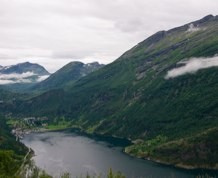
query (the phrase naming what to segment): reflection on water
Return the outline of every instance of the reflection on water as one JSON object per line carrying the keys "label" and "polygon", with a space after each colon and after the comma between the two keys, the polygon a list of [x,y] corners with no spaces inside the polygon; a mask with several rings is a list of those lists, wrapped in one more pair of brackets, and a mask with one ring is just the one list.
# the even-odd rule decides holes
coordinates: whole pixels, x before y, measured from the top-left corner
{"label": "reflection on water", "polygon": [[[88,173],[92,175],[97,175],[101,174],[103,178],[111,167],[114,171],[120,171],[128,177],[141,177],[164,178],[174,177],[179,178],[188,178],[195,177],[203,171],[188,171],[158,164],[152,162],[130,157],[122,152],[122,147],[127,145],[130,143],[126,140],[119,139],[109,138],[111,137],[89,136],[84,134],[67,131],[64,132],[55,132],[35,133],[25,136],[23,143],[30,147],[34,150],[36,155],[34,158],[36,165],[45,170],[50,174],[54,176],[60,175],[61,172],[68,172],[75,176],[86,175],[88,171]],[[211,173],[215,174],[214,172]]]}

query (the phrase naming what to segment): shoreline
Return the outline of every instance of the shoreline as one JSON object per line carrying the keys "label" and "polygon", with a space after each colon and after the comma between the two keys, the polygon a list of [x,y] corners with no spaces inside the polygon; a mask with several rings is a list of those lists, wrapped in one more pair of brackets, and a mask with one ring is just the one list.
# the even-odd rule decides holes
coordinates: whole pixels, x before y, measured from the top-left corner
{"label": "shoreline", "polygon": [[207,166],[198,166],[188,165],[181,163],[174,164],[169,162],[163,161],[159,159],[155,159],[151,157],[142,157],[127,153],[124,147],[123,152],[124,153],[127,155],[131,156],[131,157],[140,159],[153,162],[154,163],[156,163],[162,165],[173,167],[179,169],[195,171],[197,170],[214,171],[218,171],[218,168],[211,167]]}
{"label": "shoreline", "polygon": [[[136,158],[153,162],[153,163],[162,164],[160,165],[170,166],[176,168],[187,170],[197,170],[214,171],[218,171],[218,168],[211,167],[204,165],[206,166],[200,166],[186,165],[182,163],[174,164],[169,162],[163,161],[159,159],[155,159],[151,157],[140,157],[136,155],[128,154],[130,153],[126,152],[126,147],[128,146],[125,146],[122,148],[122,152],[125,154],[134,158]],[[80,131],[80,133],[84,134],[88,136],[93,136],[97,135],[98,136],[109,137],[117,139],[121,139],[128,140],[130,143],[130,145],[134,144],[134,141],[129,138],[127,138],[119,137],[115,135],[109,135],[93,132],[88,132],[84,129],[78,126],[74,126],[72,127],[61,128],[49,129],[40,129],[36,131],[30,131],[30,133],[39,133],[50,132],[54,132],[63,131],[71,129],[76,129]]]}

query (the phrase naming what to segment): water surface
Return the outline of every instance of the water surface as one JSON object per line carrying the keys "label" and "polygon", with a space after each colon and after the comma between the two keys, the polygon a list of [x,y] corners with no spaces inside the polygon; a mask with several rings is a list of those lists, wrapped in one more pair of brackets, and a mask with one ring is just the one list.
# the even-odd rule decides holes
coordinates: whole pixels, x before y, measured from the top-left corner
{"label": "water surface", "polygon": [[[189,171],[168,166],[164,166],[156,163],[131,157],[123,153],[122,148],[129,142],[125,140],[106,137],[106,138],[98,136],[89,136],[79,133],[74,132],[67,130],[69,131],[55,132],[33,133],[25,136],[23,143],[34,150],[36,156],[33,158],[37,166],[45,170],[50,174],[57,177],[62,172],[69,172],[74,177],[83,175],[84,176],[88,173],[92,175],[97,175],[101,174],[103,178],[111,167],[114,171],[120,171],[127,177],[166,178],[172,177],[181,178],[192,178],[204,172],[203,170],[193,171]],[[216,174],[216,172],[207,172],[210,174]]]}

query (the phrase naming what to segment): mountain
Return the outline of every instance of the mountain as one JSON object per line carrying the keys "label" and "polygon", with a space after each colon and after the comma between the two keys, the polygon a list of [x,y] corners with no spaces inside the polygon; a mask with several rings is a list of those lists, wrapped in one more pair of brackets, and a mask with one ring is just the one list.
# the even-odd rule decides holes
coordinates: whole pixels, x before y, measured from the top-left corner
{"label": "mountain", "polygon": [[20,94],[11,92],[7,90],[0,89],[0,103],[4,103],[6,101],[12,101],[19,98],[23,98],[29,95],[25,94]]}
{"label": "mountain", "polygon": [[38,64],[28,63],[30,62],[23,62],[25,63],[21,63],[14,65],[2,67],[0,67],[0,73],[3,74],[13,74],[15,73],[20,74],[24,73],[31,72],[37,75],[43,76],[44,75],[49,75],[49,73],[45,68]]}
{"label": "mountain", "polygon": [[40,65],[27,62],[23,63],[21,63],[14,65],[1,67],[0,70],[0,85],[5,85],[21,83],[21,84],[26,83],[33,83],[41,81],[48,77],[50,75],[48,71],[43,67]]}
{"label": "mountain", "polygon": [[90,74],[71,84],[66,88],[51,90],[27,100],[21,101],[15,105],[4,106],[1,110],[6,112],[9,107],[11,112],[24,115],[45,116],[49,117],[51,122],[58,124],[58,118],[69,122],[69,126],[77,126],[88,132],[92,132],[109,135],[128,138],[134,140],[134,145],[126,149],[128,153],[136,156],[182,167],[191,168],[201,168],[218,169],[218,144],[217,140],[218,126],[218,70],[217,66],[218,42],[218,16],[209,15],[200,20],[166,31],[160,31],[140,43],[125,53],[114,62]]}
{"label": "mountain", "polygon": [[76,81],[92,72],[97,70],[104,66],[103,64],[98,64],[100,63],[96,62],[85,64],[81,62],[70,62],[59,70],[43,81],[35,85],[33,88],[37,90],[45,90],[57,88],[60,88],[64,86],[68,86],[72,84]]}

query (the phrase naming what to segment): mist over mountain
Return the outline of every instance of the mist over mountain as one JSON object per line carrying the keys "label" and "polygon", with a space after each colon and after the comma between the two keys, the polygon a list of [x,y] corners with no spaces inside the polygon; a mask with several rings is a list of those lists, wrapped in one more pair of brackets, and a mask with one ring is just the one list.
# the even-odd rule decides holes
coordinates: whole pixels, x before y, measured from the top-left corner
{"label": "mist over mountain", "polygon": [[20,63],[15,65],[0,67],[0,84],[2,85],[18,83],[32,83],[39,82],[43,80],[49,76],[50,74],[45,68],[38,64],[28,63],[30,62],[26,62],[24,63]]}
{"label": "mist over mountain", "polygon": [[213,67],[218,67],[218,58],[216,55],[215,57],[207,58],[195,58],[183,61],[182,61],[178,63],[179,65],[184,64],[184,65],[170,70],[170,71],[167,72],[166,79],[174,78],[182,75],[189,74],[194,74],[200,70]]}
{"label": "mist over mountain", "polygon": [[79,62],[73,62],[65,66],[47,79],[40,83],[37,87],[48,91],[28,99],[20,100],[15,103],[7,103],[0,106],[1,111],[5,113],[9,112],[16,116],[23,117],[31,115],[37,116],[45,116],[49,118],[49,122],[57,125],[63,121],[68,123],[67,127],[77,127],[89,133],[94,133],[127,138],[133,140],[135,144],[125,149],[125,151],[130,154],[139,157],[182,167],[218,169],[218,143],[217,139],[218,131],[218,69],[217,65],[218,43],[218,16],[209,15],[201,19],[167,31],[160,31],[139,43],[116,60],[110,64],[100,68],[94,72],[85,73],[90,66]]}
{"label": "mist over mountain", "polygon": [[7,66],[2,67],[0,71],[1,74],[9,74],[16,73],[20,74],[28,72],[32,72],[38,75],[49,75],[49,72],[42,66],[38,64],[34,64],[29,62],[23,62],[25,63],[20,63],[15,65]]}

